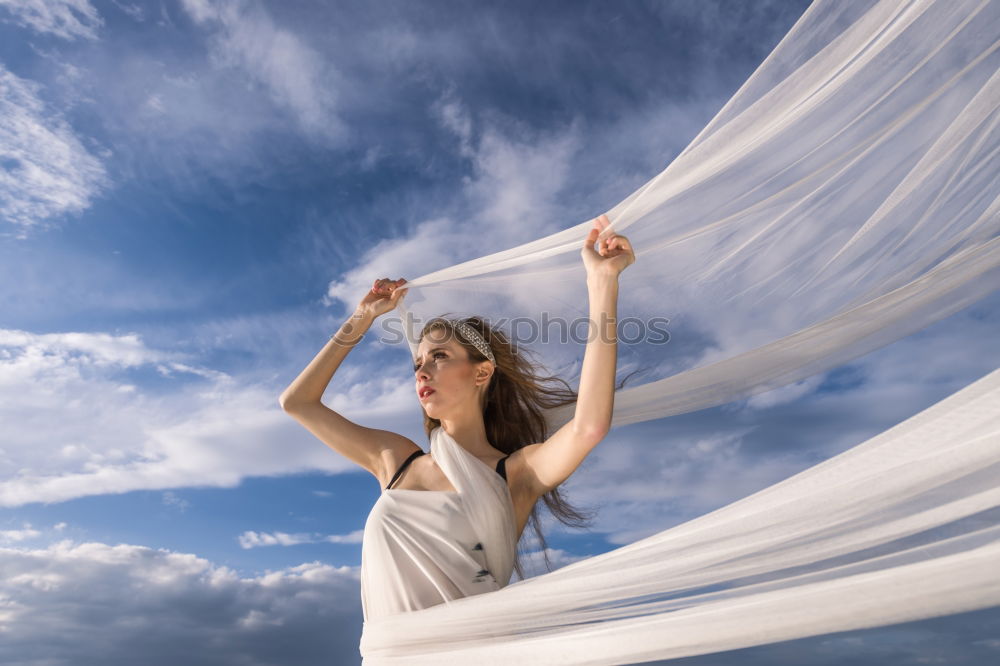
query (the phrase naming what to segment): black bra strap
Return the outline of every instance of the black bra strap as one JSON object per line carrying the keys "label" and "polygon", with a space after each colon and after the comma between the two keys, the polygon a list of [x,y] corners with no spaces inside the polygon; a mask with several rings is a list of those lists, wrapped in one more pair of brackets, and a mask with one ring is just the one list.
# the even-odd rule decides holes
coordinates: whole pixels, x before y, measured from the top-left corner
{"label": "black bra strap", "polygon": [[[413,452],[400,466],[386,488],[386,489],[390,489],[393,484],[399,477],[406,468],[413,460],[421,455],[426,453],[422,450],[418,450]],[[506,459],[510,456],[508,455],[497,462],[496,471],[505,481],[507,480],[506,471]]]}
{"label": "black bra strap", "polygon": [[503,458],[497,463],[496,470],[499,475],[503,477],[505,481],[507,480],[505,463],[509,455]]}
{"label": "black bra strap", "polygon": [[396,472],[392,479],[387,486],[386,489],[390,489],[393,484],[399,477],[408,465],[416,458],[425,453],[423,450],[418,449],[409,456],[407,460],[403,462]]}

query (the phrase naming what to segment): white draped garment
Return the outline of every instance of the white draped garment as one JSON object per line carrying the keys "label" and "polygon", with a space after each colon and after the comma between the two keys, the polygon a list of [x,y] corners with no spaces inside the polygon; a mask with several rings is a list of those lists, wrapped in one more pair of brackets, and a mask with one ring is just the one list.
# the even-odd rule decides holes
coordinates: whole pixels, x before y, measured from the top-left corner
{"label": "white draped garment", "polygon": [[432,431],[430,455],[457,491],[433,491],[385,488],[373,507],[365,524],[362,553],[361,581],[363,613],[366,622],[392,614],[422,609],[448,601],[497,590],[508,584],[513,569],[517,543],[513,504],[507,483],[500,475],[462,447],[439,426]]}
{"label": "white draped garment", "polygon": [[[612,229],[632,239],[638,260],[622,274],[618,318],[669,318],[671,344],[649,337],[629,342],[619,333],[619,376],[640,368],[642,381],[616,393],[612,426],[641,422],[731,402],[829,370],[942,319],[1000,288],[1000,0],[816,0],[760,67],[688,146],[665,169],[608,211]],[[368,666],[467,664],[621,664],[701,654],[832,632],[896,623],[1000,605],[1000,371],[983,366],[983,378],[903,423],[815,467],[726,507],[638,542],[487,593],[458,598],[443,584],[428,598],[385,592],[386,580],[367,579],[370,606],[360,649]],[[570,225],[540,217],[531,221],[541,238],[417,277],[397,308],[412,352],[425,321],[445,313],[570,322],[586,315],[588,299],[579,251],[591,221]],[[382,499],[372,519],[389,521],[416,514],[412,530],[429,530],[430,511],[441,512],[438,537],[421,536],[427,551],[462,511],[472,530],[504,529],[504,502],[488,496],[444,507],[433,497],[406,493]],[[551,374],[577,379],[584,345],[570,343],[556,331],[555,340],[533,339],[529,345]],[[373,537],[389,579],[418,558],[417,550],[404,553],[409,533],[402,521]],[[484,489],[503,495],[495,473],[458,455],[450,457],[468,474],[445,470],[453,484],[479,475]],[[508,548],[487,545],[489,571],[507,573]],[[572,406],[545,414],[553,431],[572,416]],[[456,533],[455,548],[464,548],[472,537],[467,529]],[[381,614],[443,600],[418,610]],[[675,445],[665,437],[649,447]]]}

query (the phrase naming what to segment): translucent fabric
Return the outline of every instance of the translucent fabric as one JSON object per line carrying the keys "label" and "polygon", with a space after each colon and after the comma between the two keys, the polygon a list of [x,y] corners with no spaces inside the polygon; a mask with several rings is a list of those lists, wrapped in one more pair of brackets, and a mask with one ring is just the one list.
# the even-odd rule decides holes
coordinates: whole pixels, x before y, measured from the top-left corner
{"label": "translucent fabric", "polygon": [[[656,317],[670,318],[671,345],[648,329],[640,341],[639,327],[620,327],[620,377],[640,367],[643,383],[617,393],[613,423],[620,425],[698,410],[769,390],[834,367],[954,313],[1000,286],[1000,161],[997,105],[1000,101],[1000,4],[986,0],[851,2],[836,0],[812,5],[775,50],[711,122],[666,169],[608,212],[613,229],[634,241],[637,261],[623,273],[618,316],[646,322]],[[571,321],[588,316],[584,268],[579,251],[591,223],[589,219],[545,238],[412,279],[399,309],[414,354],[421,326],[431,317],[448,312],[479,314],[492,320]],[[522,325],[519,332],[552,370],[569,379],[578,376],[583,344],[570,344],[550,325],[546,341]],[[686,341],[707,338],[706,349],[692,348]],[[577,340],[585,340],[586,328],[578,326]],[[568,420],[566,409],[552,421]]]}
{"label": "translucent fabric", "polygon": [[[619,304],[619,376],[642,369],[615,397],[613,425],[639,422],[727,403],[825,371],[948,316],[1000,287],[1000,51],[1000,3],[987,0],[864,1],[822,0],[814,3],[749,80],[670,166],[609,211],[613,229],[633,240],[638,260],[622,274]],[[495,663],[517,656],[535,663],[615,664],[716,651],[827,632],[897,622],[1000,604],[997,562],[1000,503],[1000,375],[994,373],[935,407],[836,458],[720,511],[615,551],[492,592],[367,624],[362,652],[372,664]],[[592,222],[586,220],[544,238],[414,279],[398,309],[414,353],[422,324],[441,313],[474,314],[511,323],[511,337],[537,353],[550,373],[577,380],[586,339],[566,345],[565,328],[589,313],[580,247]],[[571,406],[547,414],[554,428],[573,416]],[[656,318],[669,319],[669,337],[654,331]]]}
{"label": "translucent fabric", "polygon": [[1000,376],[999,369],[916,416],[842,454],[727,507],[635,543],[490,592],[365,623],[360,649],[366,666],[397,664],[623,664],[721,651],[807,636],[922,618],[1000,605]]}

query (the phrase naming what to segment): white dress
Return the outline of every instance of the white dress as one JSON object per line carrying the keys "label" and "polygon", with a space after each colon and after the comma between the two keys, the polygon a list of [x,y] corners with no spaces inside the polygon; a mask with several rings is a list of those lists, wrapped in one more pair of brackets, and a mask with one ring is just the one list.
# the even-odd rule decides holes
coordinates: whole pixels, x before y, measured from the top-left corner
{"label": "white dress", "polygon": [[495,470],[464,449],[439,426],[431,434],[431,455],[457,492],[396,489],[385,490],[373,506],[365,525],[362,550],[361,589],[365,628],[361,642],[364,655],[365,634],[380,617],[420,609],[461,598],[497,590],[509,584],[517,545],[513,503],[507,483]]}

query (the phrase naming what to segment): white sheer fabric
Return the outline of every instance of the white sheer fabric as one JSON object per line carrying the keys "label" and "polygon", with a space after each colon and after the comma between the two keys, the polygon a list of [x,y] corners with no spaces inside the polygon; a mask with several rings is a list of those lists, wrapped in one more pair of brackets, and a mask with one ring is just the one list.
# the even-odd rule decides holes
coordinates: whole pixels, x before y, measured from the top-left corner
{"label": "white sheer fabric", "polygon": [[361,649],[366,666],[401,664],[621,664],[706,653],[837,631],[912,620],[1000,604],[1000,373],[999,369],[907,421],[838,456],[727,507],[633,544],[488,593],[365,623]]}
{"label": "white sheer fabric", "polygon": [[[676,346],[648,340],[620,345],[620,375],[643,367],[645,383],[617,393],[614,424],[621,425],[705,408],[778,387],[841,364],[959,310],[1000,286],[1000,156],[998,136],[1000,4],[986,0],[899,1],[834,0],[814,3],[773,52],[711,122],[666,169],[608,212],[614,229],[633,239],[638,260],[623,273],[619,318],[669,317]],[[588,220],[539,240],[412,279],[399,311],[413,352],[423,323],[444,312],[475,313],[497,321],[516,317],[570,321],[588,315],[580,246],[591,224]],[[570,379],[579,371],[582,344],[532,340],[550,370]],[[680,343],[695,337],[712,338],[707,350],[692,349]],[[572,409],[552,414],[553,422],[567,421]]]}
{"label": "white sheer fabric", "polygon": [[[644,383],[617,392],[615,426],[701,409],[772,389],[838,365],[945,317],[1000,287],[1000,50],[1000,3],[988,0],[821,0],[812,5],[770,56],[699,135],[666,169],[608,212],[614,228],[634,241],[638,261],[622,274],[618,318],[670,317],[671,345],[649,338],[620,346],[619,376],[642,367]],[[833,631],[890,623],[1000,604],[1000,577],[996,576],[1000,504],[1000,374],[995,372],[940,404],[838,457],[722,510],[629,546],[493,592],[366,624],[362,652],[370,664],[496,663],[517,657],[536,663],[615,664],[702,653]],[[412,350],[427,319],[447,312],[568,322],[588,314],[580,249],[589,220],[541,239],[414,279],[399,309]],[[572,381],[578,376],[584,345],[535,338],[528,344],[552,372]],[[554,427],[573,415],[570,408],[548,414]]]}

